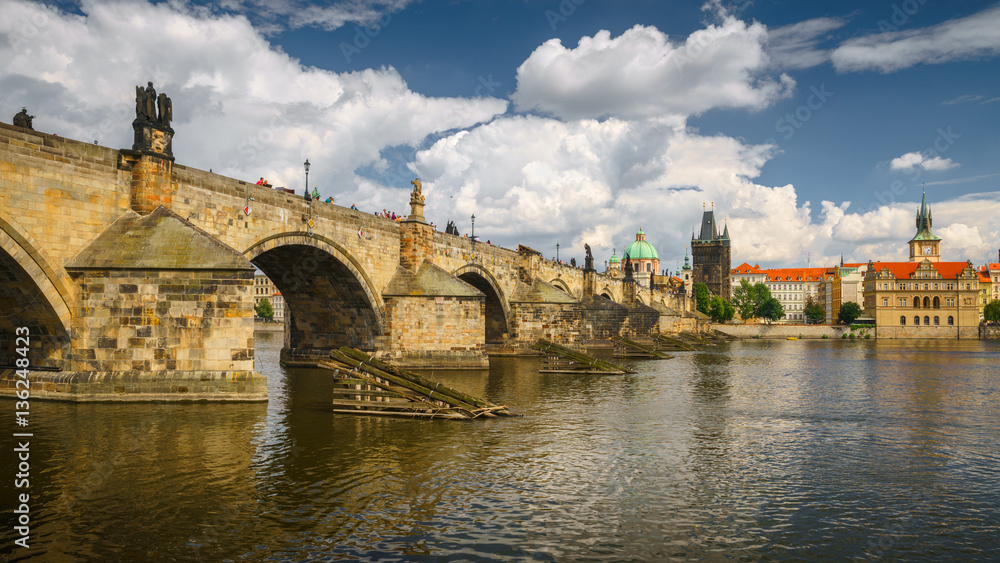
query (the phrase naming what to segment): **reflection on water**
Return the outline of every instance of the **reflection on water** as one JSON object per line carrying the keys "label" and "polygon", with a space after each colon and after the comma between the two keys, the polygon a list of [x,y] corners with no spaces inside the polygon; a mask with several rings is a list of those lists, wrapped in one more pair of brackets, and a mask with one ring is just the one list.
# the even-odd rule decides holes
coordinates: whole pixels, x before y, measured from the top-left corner
{"label": "reflection on water", "polygon": [[[484,371],[434,371],[429,377],[512,408],[524,417],[469,421],[388,419],[330,414],[329,372],[279,367],[280,334],[258,333],[257,369],[269,375],[268,404],[200,405],[32,404],[32,549],[8,555],[14,560],[345,560],[528,560],[801,559],[839,561],[852,558],[989,560],[1000,546],[996,534],[1000,502],[995,477],[1000,469],[997,344],[977,342],[913,342],[747,341],[704,352],[679,353],[672,361],[634,363],[639,373],[622,376],[539,374],[537,359],[498,358]],[[12,530],[4,527],[4,553],[11,554]],[[4,476],[16,473],[10,456],[3,456]],[[4,478],[4,498],[14,498],[10,479]],[[14,431],[5,416],[4,436]]]}

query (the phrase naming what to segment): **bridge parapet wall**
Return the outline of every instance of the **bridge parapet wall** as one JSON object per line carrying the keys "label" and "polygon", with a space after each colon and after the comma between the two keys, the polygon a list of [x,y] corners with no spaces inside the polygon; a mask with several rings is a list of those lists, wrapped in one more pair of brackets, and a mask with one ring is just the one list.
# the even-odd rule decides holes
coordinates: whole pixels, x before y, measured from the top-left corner
{"label": "bridge parapet wall", "polygon": [[117,167],[119,151],[0,123],[0,208],[29,235],[35,247],[51,263],[58,266],[78,253],[130,206],[130,175]]}

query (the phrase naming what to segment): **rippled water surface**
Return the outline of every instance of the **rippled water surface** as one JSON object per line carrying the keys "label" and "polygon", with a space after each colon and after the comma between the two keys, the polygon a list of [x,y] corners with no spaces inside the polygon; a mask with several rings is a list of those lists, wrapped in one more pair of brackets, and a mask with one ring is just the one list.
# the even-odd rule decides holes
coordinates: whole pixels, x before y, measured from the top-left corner
{"label": "rippled water surface", "polygon": [[[509,406],[524,417],[462,422],[355,417],[329,413],[329,374],[321,370],[281,368],[277,362],[281,335],[258,333],[257,368],[269,376],[269,404],[171,405],[32,403],[32,549],[12,551],[12,528],[3,526],[2,558],[54,561],[107,560],[371,560],[428,561],[451,560],[651,561],[666,560],[994,560],[1000,552],[1000,342],[923,342],[744,341],[705,352],[680,353],[672,361],[635,363],[638,373],[625,376],[578,376],[538,373],[536,359],[493,359],[490,371],[432,373],[449,385]],[[5,522],[12,520],[14,461],[7,453],[2,463]],[[3,448],[9,452],[14,403],[3,401]]]}

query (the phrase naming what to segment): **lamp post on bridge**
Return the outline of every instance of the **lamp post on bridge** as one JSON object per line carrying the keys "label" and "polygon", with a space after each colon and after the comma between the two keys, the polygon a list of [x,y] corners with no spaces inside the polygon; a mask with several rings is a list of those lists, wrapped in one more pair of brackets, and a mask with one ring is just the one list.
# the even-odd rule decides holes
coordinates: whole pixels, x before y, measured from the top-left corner
{"label": "lamp post on bridge", "polygon": [[559,261],[559,248],[560,246],[558,242],[556,245],[557,254],[556,259],[557,264]]}
{"label": "lamp post on bridge", "polygon": [[308,175],[310,167],[310,163],[307,158],[304,163],[305,175],[305,196],[304,196],[306,200],[311,200],[309,193],[308,184]]}
{"label": "lamp post on bridge", "polygon": [[472,237],[471,239],[474,244],[475,241],[475,235],[474,228],[475,220],[475,216],[473,213],[471,217],[472,229]]}
{"label": "lamp post on bridge", "polygon": [[305,175],[305,198],[309,203],[309,217],[307,223],[307,232],[310,237],[312,236],[313,220],[314,217],[313,212],[313,202],[308,189],[308,175],[310,167],[310,163],[307,158],[304,163]]}

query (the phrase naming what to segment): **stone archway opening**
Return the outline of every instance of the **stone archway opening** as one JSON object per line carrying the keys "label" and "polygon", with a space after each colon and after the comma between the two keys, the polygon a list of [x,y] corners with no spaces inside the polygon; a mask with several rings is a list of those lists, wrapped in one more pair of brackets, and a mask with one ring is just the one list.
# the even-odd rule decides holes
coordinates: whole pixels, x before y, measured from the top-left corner
{"label": "stone archway opening", "polygon": [[509,329],[503,303],[498,292],[487,279],[475,271],[470,271],[458,275],[459,279],[473,286],[485,295],[485,339],[487,344],[500,344],[504,343],[509,333]]}
{"label": "stone archway opening", "polygon": [[378,348],[383,330],[381,314],[366,286],[354,270],[337,257],[322,248],[305,244],[285,244],[268,249],[251,258],[251,262],[271,280],[284,299],[286,314],[285,347],[287,353],[296,356],[326,355],[331,349],[348,346],[370,351]]}
{"label": "stone archway opening", "polygon": [[[70,347],[70,336],[68,328],[42,289],[43,284],[48,285],[48,279],[35,280],[5,247],[0,245],[0,287],[4,287],[0,294],[0,369],[17,369],[17,359],[22,356],[15,351],[27,342],[29,353],[27,357],[32,369],[63,369]],[[19,342],[18,337],[27,338]]]}

